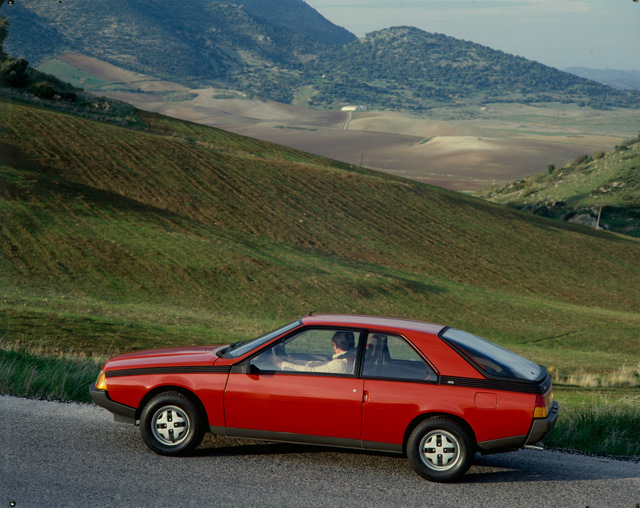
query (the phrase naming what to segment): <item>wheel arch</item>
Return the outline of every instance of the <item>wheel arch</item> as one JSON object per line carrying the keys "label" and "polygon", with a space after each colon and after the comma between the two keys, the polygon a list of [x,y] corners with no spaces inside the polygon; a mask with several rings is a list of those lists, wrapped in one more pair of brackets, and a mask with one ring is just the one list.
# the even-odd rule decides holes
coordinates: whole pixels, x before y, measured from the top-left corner
{"label": "wheel arch", "polygon": [[208,415],[205,406],[196,394],[190,390],[184,387],[176,385],[163,385],[154,388],[145,394],[140,403],[136,411],[136,423],[139,419],[144,408],[151,399],[160,394],[167,392],[177,392],[183,395],[189,399],[194,403],[198,411],[198,413],[206,429],[209,427],[208,420]]}
{"label": "wheel arch", "polygon": [[477,439],[473,429],[466,420],[458,415],[445,412],[435,412],[423,413],[415,417],[407,427],[403,439],[403,453],[407,453],[407,443],[412,432],[419,424],[428,419],[434,417],[442,417],[447,418],[459,424],[466,432],[472,442],[474,448],[474,452],[478,450]]}

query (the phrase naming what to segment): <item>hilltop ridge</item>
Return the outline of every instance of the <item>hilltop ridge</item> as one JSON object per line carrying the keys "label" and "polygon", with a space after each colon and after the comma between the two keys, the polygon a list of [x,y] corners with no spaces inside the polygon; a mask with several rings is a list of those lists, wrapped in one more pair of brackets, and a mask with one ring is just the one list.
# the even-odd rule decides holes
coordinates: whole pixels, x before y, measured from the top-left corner
{"label": "hilltop ridge", "polygon": [[13,26],[7,46],[11,53],[24,56],[36,66],[70,52],[84,54],[133,71],[180,82],[192,88],[210,86],[242,92],[253,97],[320,109],[338,109],[347,104],[363,104],[376,109],[422,112],[441,106],[482,105],[492,102],[513,103],[565,102],[601,108],[640,106],[640,91],[620,91],[559,70],[474,43],[409,27],[393,27],[371,33],[360,39],[329,22],[301,0],[273,0],[266,9],[263,3],[253,0],[239,0],[234,3],[216,0],[194,0],[177,5],[169,0],[78,0],[74,2],[53,3],[37,2],[17,5],[5,12]]}

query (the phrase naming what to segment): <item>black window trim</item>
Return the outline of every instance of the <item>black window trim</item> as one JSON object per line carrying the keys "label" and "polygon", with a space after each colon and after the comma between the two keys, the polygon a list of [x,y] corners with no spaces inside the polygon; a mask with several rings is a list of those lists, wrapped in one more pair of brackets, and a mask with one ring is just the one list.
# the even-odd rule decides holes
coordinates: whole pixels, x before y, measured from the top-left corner
{"label": "black window trim", "polygon": [[[381,329],[368,328],[364,330],[365,334],[365,338],[362,356],[362,360],[360,363],[360,369],[358,373],[359,378],[373,380],[380,380],[402,382],[428,384],[440,384],[440,378],[441,376],[439,372],[428,358],[424,355],[420,349],[416,347],[410,339],[404,334]],[[434,380],[424,380],[401,378],[370,376],[363,376],[364,360],[364,355],[366,348],[366,338],[371,334],[375,334],[376,333],[384,334],[388,336],[395,336],[405,341],[418,355],[434,373]]]}

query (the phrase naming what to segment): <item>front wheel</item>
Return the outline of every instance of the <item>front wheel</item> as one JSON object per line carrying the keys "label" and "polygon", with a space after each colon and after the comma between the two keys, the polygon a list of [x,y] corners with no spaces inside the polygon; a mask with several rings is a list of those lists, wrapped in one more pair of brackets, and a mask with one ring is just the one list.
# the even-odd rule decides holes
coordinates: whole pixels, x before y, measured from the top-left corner
{"label": "front wheel", "polygon": [[162,455],[176,456],[190,454],[200,443],[204,435],[204,426],[198,410],[194,403],[186,396],[178,392],[166,392],[155,396],[146,404],[141,413],[140,422],[141,435],[146,445],[155,452]]}
{"label": "front wheel", "polygon": [[440,417],[432,417],[421,422],[412,432],[407,443],[407,456],[412,466],[417,473],[430,481],[445,482],[455,481],[466,473],[470,466],[473,453],[472,442],[464,428],[452,419]]}

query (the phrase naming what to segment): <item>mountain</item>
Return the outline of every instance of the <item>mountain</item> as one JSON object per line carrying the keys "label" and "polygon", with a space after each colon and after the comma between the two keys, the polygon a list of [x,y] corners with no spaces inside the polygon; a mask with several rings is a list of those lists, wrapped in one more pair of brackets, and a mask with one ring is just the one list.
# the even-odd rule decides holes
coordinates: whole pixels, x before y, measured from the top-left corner
{"label": "mountain", "polygon": [[[251,16],[243,6],[216,0],[194,0],[177,4],[168,0],[79,0],[75,2],[51,3],[45,2],[21,3],[5,13],[11,24],[6,49],[11,54],[25,57],[34,64],[70,51],[88,54],[113,64],[159,77],[169,77],[193,84],[207,82],[245,89],[254,80],[280,72],[287,74],[297,70],[305,56],[316,53],[322,44],[297,32],[269,24],[264,19]],[[272,5],[288,5],[290,0],[273,0]],[[304,19],[313,18],[313,11],[308,15]]]}
{"label": "mountain", "polygon": [[548,172],[495,187],[479,196],[494,202],[504,204],[539,215],[600,228],[633,236],[640,237],[640,135],[636,138],[627,140],[618,145],[613,152],[606,154],[601,151],[590,156],[586,155],[580,156],[559,169],[549,164]]}
{"label": "mountain", "polygon": [[570,102],[597,107],[640,104],[640,94],[626,94],[541,64],[480,45],[441,34],[429,33],[412,27],[396,27],[369,34],[358,42],[332,49],[323,62],[322,72],[330,77],[319,88],[319,99],[325,103],[341,99],[353,102],[372,102],[376,105],[394,108],[422,109],[428,102],[458,104],[501,102]]}
{"label": "mountain", "polygon": [[449,191],[191,123],[138,111],[139,129],[112,126],[45,108],[0,99],[0,334],[5,341],[35,340],[39,345],[97,353],[177,343],[211,343],[249,336],[313,310],[379,314],[430,320],[477,331],[551,366],[564,356],[574,366],[583,361],[607,369],[637,352],[640,241],[545,219]]}
{"label": "mountain", "polygon": [[302,0],[279,0],[266,2],[262,0],[236,0],[232,3],[243,6],[251,16],[262,19],[271,25],[289,30],[306,36],[314,40],[330,44],[346,44],[353,41],[357,38],[345,29],[334,25]]}
{"label": "mountain", "polygon": [[640,93],[616,90],[553,68],[477,44],[408,27],[396,27],[372,33],[359,40],[326,20],[301,0],[238,0],[234,3],[220,0],[193,0],[177,4],[168,0],[78,0],[73,2],[21,2],[2,12],[10,18],[11,28],[6,48],[14,55],[23,56],[36,65],[69,52],[84,54],[130,70],[183,83],[193,88],[208,86],[238,90],[253,97],[323,109],[334,109],[350,104],[361,104],[375,109],[421,111],[440,106],[481,105],[492,102],[564,102],[601,108],[640,106]]}
{"label": "mountain", "polygon": [[640,71],[628,71],[605,69],[592,69],[581,67],[571,67],[564,69],[564,71],[584,78],[598,82],[619,90],[640,90]]}

